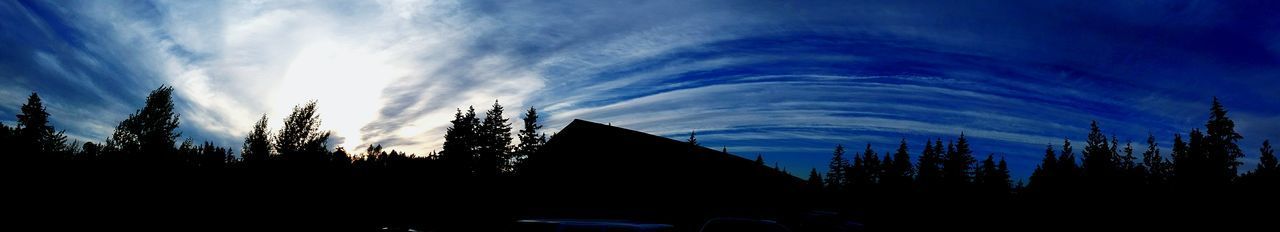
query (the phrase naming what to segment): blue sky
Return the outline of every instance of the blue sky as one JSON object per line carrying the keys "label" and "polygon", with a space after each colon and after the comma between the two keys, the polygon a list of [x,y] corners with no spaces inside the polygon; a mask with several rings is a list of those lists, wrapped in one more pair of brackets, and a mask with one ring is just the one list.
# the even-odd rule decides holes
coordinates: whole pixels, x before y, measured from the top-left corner
{"label": "blue sky", "polygon": [[540,108],[552,133],[576,117],[680,139],[696,129],[703,144],[752,158],[758,153],[799,175],[815,167],[822,171],[836,143],[860,149],[868,143],[884,153],[905,137],[916,154],[926,138],[951,139],[963,131],[980,157],[992,153],[1009,159],[1015,176],[1028,176],[1047,144],[1084,139],[1090,120],[1099,120],[1105,133],[1141,143],[1150,132],[1167,148],[1173,135],[1203,126],[1213,95],[1223,99],[1244,138],[1245,169],[1253,168],[1262,139],[1280,139],[1280,16],[1280,4],[1267,2],[1169,1],[1080,2],[1076,1],[985,1],[981,2],[871,1],[388,1],[4,1],[0,10],[0,122],[11,124],[27,93],[40,92],[50,110],[54,125],[80,141],[104,141],[117,123],[142,104],[145,93],[163,84],[176,86],[184,136],[237,148],[257,117],[267,113],[274,128],[293,105],[318,99],[324,127],[336,132],[335,144],[352,147],[374,143],[419,154],[438,149],[453,110],[473,104],[482,110],[498,98],[513,119],[526,107]]}

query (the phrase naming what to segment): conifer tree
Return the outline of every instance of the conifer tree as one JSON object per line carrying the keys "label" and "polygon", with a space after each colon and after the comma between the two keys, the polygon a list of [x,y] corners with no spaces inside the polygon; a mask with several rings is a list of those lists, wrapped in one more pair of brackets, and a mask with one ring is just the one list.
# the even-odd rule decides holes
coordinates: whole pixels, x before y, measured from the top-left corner
{"label": "conifer tree", "polygon": [[17,139],[20,145],[16,151],[25,155],[33,155],[45,159],[59,158],[54,156],[70,149],[70,145],[67,144],[66,137],[62,131],[55,131],[50,124],[50,115],[46,110],[38,94],[33,92],[28,98],[28,102],[21,106],[20,113],[16,115],[17,123],[13,129],[16,133]]}
{"label": "conifer tree", "polygon": [[520,143],[516,147],[516,151],[515,159],[517,163],[516,167],[524,167],[524,161],[537,152],[546,142],[546,136],[538,131],[543,127],[538,121],[539,117],[535,108],[531,107],[526,113],[523,120],[523,127],[519,132],[517,137],[520,139]]}
{"label": "conifer tree", "polygon": [[451,127],[446,130],[445,139],[441,154],[441,158],[448,170],[447,172],[457,175],[471,175],[473,171],[473,161],[476,157],[478,139],[477,131],[480,124],[479,120],[476,116],[474,107],[469,107],[469,110],[464,115],[459,108],[451,122]]}
{"label": "conifer tree", "polygon": [[923,151],[917,160],[916,173],[916,181],[918,186],[924,191],[931,191],[941,180],[941,162],[942,158],[937,149],[935,149],[932,140],[928,140],[923,144],[925,145]]}
{"label": "conifer tree", "polygon": [[844,156],[844,150],[843,146],[838,144],[835,148],[832,158],[829,164],[829,167],[826,178],[826,184],[827,188],[833,191],[838,191],[842,190],[844,186],[848,184],[848,174],[845,172],[848,170],[849,162]]}
{"label": "conifer tree", "polygon": [[507,118],[503,117],[503,107],[495,100],[491,109],[487,111],[481,125],[477,131],[479,135],[478,158],[475,173],[480,176],[494,176],[508,173],[512,170],[511,161],[511,128]]}

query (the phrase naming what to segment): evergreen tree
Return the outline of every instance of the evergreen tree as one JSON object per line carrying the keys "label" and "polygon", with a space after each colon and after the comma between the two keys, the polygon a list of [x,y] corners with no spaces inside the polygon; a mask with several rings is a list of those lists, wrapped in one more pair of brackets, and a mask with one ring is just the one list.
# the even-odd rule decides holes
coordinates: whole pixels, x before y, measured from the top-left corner
{"label": "evergreen tree", "polygon": [[902,139],[897,150],[891,154],[886,154],[882,165],[885,170],[880,182],[888,189],[896,193],[906,192],[910,188],[912,168],[905,139]]}
{"label": "evergreen tree", "polygon": [[764,166],[765,162],[762,156],[763,155],[758,154],[755,160],[755,162],[757,165]]}
{"label": "evergreen tree", "polygon": [[494,176],[508,173],[512,170],[510,165],[511,157],[511,128],[507,118],[503,117],[503,108],[496,100],[490,110],[486,112],[486,115],[477,131],[479,135],[478,158],[475,168],[474,173],[480,176]]}
{"label": "evergreen tree", "polygon": [[830,161],[826,179],[826,184],[827,188],[836,191],[842,190],[844,186],[848,184],[848,180],[846,179],[848,175],[846,172],[850,163],[844,156],[844,149],[842,145],[837,145],[833,153],[832,159]]}
{"label": "evergreen tree", "polygon": [[1091,129],[1086,141],[1086,145],[1083,154],[1082,174],[1087,181],[1091,184],[1096,185],[1109,180],[1117,176],[1116,173],[1117,167],[1114,161],[1114,153],[1108,143],[1106,136],[1102,134],[1096,121],[1091,122]]}
{"label": "evergreen tree", "polygon": [[866,166],[866,163],[861,153],[856,153],[852,156],[854,157],[850,166],[848,166],[848,171],[845,172],[846,176],[846,189],[851,190],[865,188],[867,188],[871,183]]}
{"label": "evergreen tree", "polygon": [[812,168],[811,171],[807,180],[807,185],[811,188],[817,189],[821,189],[825,182],[824,181],[821,176],[816,170],[816,168]]}
{"label": "evergreen tree", "polygon": [[1057,164],[1058,157],[1054,153],[1053,147],[1051,144],[1046,146],[1045,154],[1041,162],[1035,169],[1030,177],[1030,183],[1029,188],[1038,193],[1047,193],[1054,192],[1055,182],[1058,177],[1059,168]]}
{"label": "evergreen tree", "polygon": [[523,121],[523,128],[519,131],[517,136],[520,140],[520,142],[516,147],[516,153],[515,158],[517,163],[516,167],[522,167],[524,164],[524,160],[533,155],[546,143],[546,136],[538,131],[543,127],[538,121],[539,117],[535,108],[531,107],[526,112]]}
{"label": "evergreen tree", "polygon": [[695,131],[691,131],[689,137],[686,141],[688,144],[694,147],[702,145],[697,141],[696,136],[696,129]]}
{"label": "evergreen tree", "polygon": [[246,163],[253,164],[262,162],[270,158],[272,145],[270,132],[268,131],[267,124],[267,116],[264,114],[255,124],[251,132],[245,139],[242,148],[242,157]]}
{"label": "evergreen tree", "polygon": [[1057,175],[1064,181],[1061,183],[1068,187],[1074,184],[1076,177],[1080,175],[1080,168],[1078,165],[1069,139],[1064,139],[1063,145],[1056,164],[1058,167]]}
{"label": "evergreen tree", "polygon": [[1136,162],[1136,158],[1133,154],[1134,150],[1131,141],[1126,143],[1122,151],[1123,155],[1120,160],[1120,167],[1126,186],[1130,187],[1142,184],[1144,181],[1143,174],[1144,176],[1144,171],[1138,167],[1141,166]]}
{"label": "evergreen tree", "polygon": [[331,133],[327,131],[321,132],[319,128],[321,123],[317,110],[317,102],[313,100],[303,105],[295,106],[290,115],[286,118],[282,127],[275,135],[274,142],[275,151],[279,153],[283,159],[296,164],[318,165],[328,159],[327,142]]}
{"label": "evergreen tree", "polygon": [[1238,166],[1242,164],[1238,159],[1244,157],[1243,152],[1236,143],[1243,137],[1234,130],[1234,123],[1227,115],[1227,111],[1219,101],[1218,98],[1214,97],[1210,113],[1210,117],[1205,126],[1206,130],[1203,140],[1203,150],[1206,160],[1205,175],[1212,183],[1220,185],[1230,183],[1236,176]]}
{"label": "evergreen tree", "polygon": [[868,143],[862,155],[863,172],[866,186],[874,185],[879,183],[879,179],[883,171],[880,160],[877,153],[872,148],[870,143]]}
{"label": "evergreen tree", "polygon": [[961,190],[967,185],[972,182],[973,166],[976,161],[973,157],[972,152],[970,149],[965,135],[962,133],[954,145],[949,146],[947,154],[944,159],[943,168],[943,174],[944,182],[952,191]]}
{"label": "evergreen tree", "polygon": [[984,195],[991,197],[1005,196],[1009,193],[1010,183],[1007,170],[1007,166],[1002,158],[1000,166],[997,164],[992,155],[988,155],[979,165],[977,173],[975,177],[975,185],[979,187]]}
{"label": "evergreen tree", "polygon": [[107,142],[107,146],[114,154],[134,154],[131,159],[150,161],[157,161],[174,162],[182,157],[172,155],[176,150],[176,140],[181,134],[175,130],[179,127],[179,116],[174,110],[174,105],[172,101],[173,88],[169,86],[163,86],[150,93],[143,108],[136,111],[118,125],[112,136]]}
{"label": "evergreen tree", "polygon": [[451,127],[447,129],[441,157],[442,160],[450,170],[449,172],[459,175],[470,175],[472,171],[472,164],[474,159],[476,159],[477,131],[480,123],[472,106],[464,115],[460,109],[455,115],[455,119],[451,121]]}
{"label": "evergreen tree", "polygon": [[[939,152],[940,149],[934,149],[933,141],[927,139],[922,153],[918,158],[916,169],[916,182],[920,189],[924,191],[931,191],[933,187],[937,187],[941,179],[941,162],[942,158]],[[937,146],[941,146],[940,139]]]}
{"label": "evergreen tree", "polygon": [[38,94],[33,92],[29,97],[27,102],[21,107],[20,112],[17,116],[17,125],[13,128],[16,132],[17,141],[22,145],[18,147],[17,151],[26,155],[35,155],[43,159],[59,158],[53,156],[70,149],[65,136],[62,131],[55,131],[50,124],[49,113],[47,113]]}
{"label": "evergreen tree", "polygon": [[1253,172],[1255,175],[1273,178],[1280,176],[1280,167],[1278,167],[1278,162],[1273,150],[1268,140],[1265,140],[1260,148],[1260,155],[1259,162]]}
{"label": "evergreen tree", "polygon": [[0,148],[14,148],[11,144],[14,139],[15,129],[8,126],[1,122],[0,123]]}
{"label": "evergreen tree", "polygon": [[1187,179],[1191,176],[1193,168],[1189,148],[1180,134],[1175,134],[1171,154],[1171,158],[1169,174],[1171,182],[1185,183]]}
{"label": "evergreen tree", "polygon": [[1159,147],[1153,135],[1149,134],[1147,141],[1148,148],[1143,154],[1143,159],[1142,163],[1139,167],[1143,169],[1146,183],[1150,185],[1161,185],[1167,182],[1169,165],[1167,161],[1161,156]]}

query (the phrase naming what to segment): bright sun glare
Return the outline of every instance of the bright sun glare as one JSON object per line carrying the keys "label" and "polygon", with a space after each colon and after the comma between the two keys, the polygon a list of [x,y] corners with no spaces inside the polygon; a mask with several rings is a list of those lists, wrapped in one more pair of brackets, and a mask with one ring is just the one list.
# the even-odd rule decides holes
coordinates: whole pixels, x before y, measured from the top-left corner
{"label": "bright sun glare", "polygon": [[[332,130],[335,136],[345,138],[343,142],[334,145],[354,150],[364,143],[360,131],[362,126],[376,119],[380,104],[379,93],[392,80],[405,74],[402,70],[390,65],[387,55],[371,50],[330,41],[317,41],[305,46],[291,62],[272,100],[270,120],[275,123],[289,114],[294,106],[313,99],[318,101],[318,111],[321,116],[323,130]],[[276,129],[281,125],[273,124]]]}

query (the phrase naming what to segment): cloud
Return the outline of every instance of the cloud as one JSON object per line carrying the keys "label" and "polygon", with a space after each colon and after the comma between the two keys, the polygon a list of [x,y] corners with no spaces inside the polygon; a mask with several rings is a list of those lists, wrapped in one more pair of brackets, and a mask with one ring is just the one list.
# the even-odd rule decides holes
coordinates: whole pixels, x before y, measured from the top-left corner
{"label": "cloud", "polygon": [[[371,144],[422,154],[439,149],[444,131],[455,110],[475,106],[481,113],[497,99],[507,108],[506,117],[517,118],[527,107],[539,107],[550,133],[579,117],[671,137],[681,137],[691,130],[705,131],[705,142],[765,155],[797,170],[820,165],[832,145],[870,143],[884,151],[901,139],[951,138],[963,130],[981,152],[1004,152],[1014,160],[1034,161],[1045,144],[1084,136],[1089,120],[1098,120],[1107,133],[1138,141],[1150,132],[1161,138],[1202,125],[1211,96],[1223,98],[1249,139],[1246,150],[1256,150],[1255,137],[1273,136],[1280,97],[1265,86],[1280,86],[1275,40],[1280,20],[1249,4],[1205,2],[1117,2],[1099,6],[1068,1],[1006,2],[985,4],[902,1],[770,1],[766,2],[690,1],[601,2],[595,1],[437,1],[391,0],[346,2],[282,1],[183,1],[28,3],[0,3],[0,28],[21,32],[0,35],[4,45],[0,64],[5,101],[34,91],[46,96],[55,125],[82,139],[104,139],[116,123],[141,105],[146,92],[165,83],[176,87],[185,136],[235,147],[260,114],[268,114],[274,128],[294,105],[317,99],[325,128],[336,131],[334,142],[351,150]],[[1025,176],[1031,164],[1015,164],[1015,175]],[[16,102],[6,101],[0,112],[13,115]]]}

